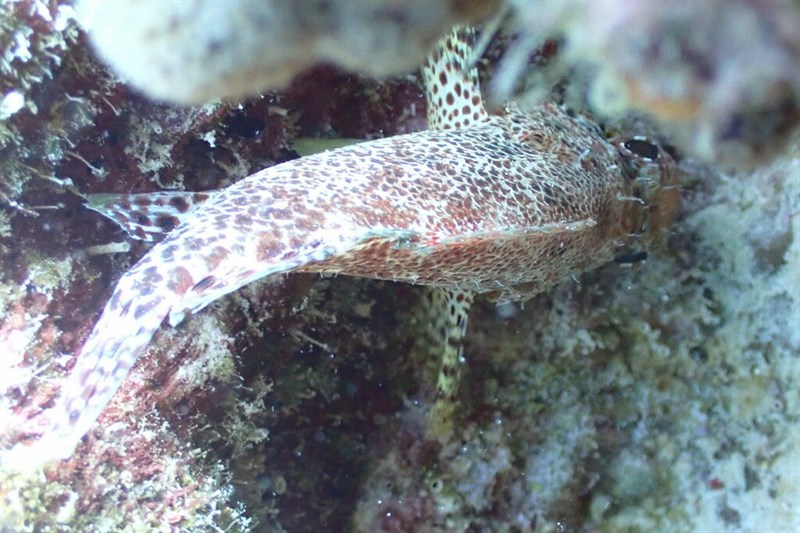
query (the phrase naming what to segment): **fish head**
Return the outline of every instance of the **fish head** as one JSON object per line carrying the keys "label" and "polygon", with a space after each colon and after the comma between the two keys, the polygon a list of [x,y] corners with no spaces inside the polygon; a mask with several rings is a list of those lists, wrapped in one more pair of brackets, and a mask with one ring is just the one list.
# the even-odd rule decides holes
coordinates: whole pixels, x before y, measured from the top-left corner
{"label": "fish head", "polygon": [[657,242],[662,240],[666,229],[678,215],[680,208],[679,167],[675,158],[665,145],[647,136],[619,134],[610,140],[619,153],[620,167],[624,175],[628,209],[625,218],[630,234]]}

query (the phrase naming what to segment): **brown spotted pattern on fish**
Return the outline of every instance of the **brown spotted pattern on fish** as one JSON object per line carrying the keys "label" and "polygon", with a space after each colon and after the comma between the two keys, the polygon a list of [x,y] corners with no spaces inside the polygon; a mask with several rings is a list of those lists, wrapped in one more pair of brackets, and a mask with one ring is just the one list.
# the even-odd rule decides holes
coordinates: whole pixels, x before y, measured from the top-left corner
{"label": "brown spotted pattern on fish", "polygon": [[[420,341],[429,343],[418,356],[428,357],[439,362],[436,379],[435,394],[430,411],[425,420],[425,435],[445,443],[450,440],[457,416],[459,386],[462,376],[462,369],[467,365],[463,343],[467,328],[469,311],[474,297],[474,292],[464,290],[435,288],[426,294],[428,334],[422,336]],[[419,351],[419,345],[414,348]]]}
{"label": "brown spotted pattern on fish", "polygon": [[211,193],[174,191],[143,194],[89,194],[86,207],[102,214],[115,221],[131,238],[158,243],[168,233],[188,218],[195,207],[206,200]]}
{"label": "brown spotted pattern on fish", "polygon": [[488,117],[481,95],[477,69],[467,67],[466,63],[472,52],[473,30],[466,28],[462,28],[445,37],[427,59],[422,69],[422,73],[426,88],[428,125],[430,129],[442,130],[465,127],[485,121]]}
{"label": "brown spotted pattern on fish", "polygon": [[[485,114],[474,73],[458,74],[468,49],[453,35],[434,54],[424,70],[434,129],[341,148],[268,168],[210,195],[121,279],[81,353],[52,418],[53,426],[34,449],[40,460],[54,441],[58,455],[67,456],[92,424],[164,321],[173,325],[217,299],[259,278],[286,272],[336,273],[427,285],[448,290],[451,299],[467,293],[490,293],[497,299],[521,299],[541,291],[569,277],[605,263],[631,247],[636,248],[666,220],[662,206],[675,204],[673,163],[658,146],[653,157],[641,157],[618,141],[608,141],[594,124],[549,104],[527,112],[510,105],[498,117]],[[447,363],[459,358],[469,300],[453,315],[452,340]]]}

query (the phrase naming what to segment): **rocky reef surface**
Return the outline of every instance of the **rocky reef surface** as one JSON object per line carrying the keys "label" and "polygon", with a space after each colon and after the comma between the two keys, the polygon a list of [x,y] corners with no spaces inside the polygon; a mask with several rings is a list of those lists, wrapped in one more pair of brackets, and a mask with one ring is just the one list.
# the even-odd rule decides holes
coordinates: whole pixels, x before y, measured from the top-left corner
{"label": "rocky reef surface", "polygon": [[[799,45],[796,3],[739,1],[728,10],[671,10],[621,8],[619,3],[580,4],[558,14],[544,1],[536,17],[521,3],[509,2],[506,31],[489,45],[482,69],[488,85],[532,104],[547,94],[604,119],[615,119],[632,108],[653,113],[682,157],[683,209],[663,247],[634,269],[611,264],[523,304],[501,306],[479,299],[471,315],[466,350],[468,364],[455,436],[446,444],[424,440],[421,429],[431,396],[433,363],[413,356],[422,288],[371,280],[295,275],[250,285],[174,329],[165,329],[71,459],[36,473],[0,473],[0,531],[140,530],[225,531],[319,530],[714,531],[791,531],[800,523],[800,238]],[[155,102],[119,80],[95,56],[69,2],[22,1],[0,4],[0,449],[35,437],[34,416],[51,404],[117,278],[148,249],[82,205],[86,193],[214,189],[292,157],[307,139],[373,138],[424,129],[424,99],[415,75],[377,81],[326,64],[303,70],[284,88],[243,101],[180,106]],[[615,4],[614,18],[591,11]]]}

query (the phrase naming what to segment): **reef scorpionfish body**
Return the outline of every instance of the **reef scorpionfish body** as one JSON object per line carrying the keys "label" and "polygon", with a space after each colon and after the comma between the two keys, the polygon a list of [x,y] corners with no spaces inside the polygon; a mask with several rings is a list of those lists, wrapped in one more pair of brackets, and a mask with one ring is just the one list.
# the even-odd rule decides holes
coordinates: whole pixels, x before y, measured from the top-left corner
{"label": "reef scorpionfish body", "polygon": [[[336,273],[428,285],[447,291],[439,304],[452,310],[441,322],[446,366],[458,355],[472,293],[490,293],[504,300],[527,298],[570,276],[595,267],[639,246],[648,235],[658,233],[676,206],[672,160],[659,148],[640,138],[609,140],[589,120],[572,117],[556,105],[546,104],[530,112],[509,105],[500,115],[490,116],[483,107],[475,71],[464,68],[470,50],[461,31],[444,40],[424,66],[430,130],[346,147],[267,168],[223,190],[196,195],[179,193],[106,199],[105,211],[136,236],[158,234],[158,217],[169,217],[164,228],[181,223],[121,278],[83,349],[56,408],[49,413],[52,426],[35,445],[24,448],[38,459],[70,455],[164,322],[174,325],[222,296],[262,277],[290,272]],[[454,387],[444,379],[439,390]]]}

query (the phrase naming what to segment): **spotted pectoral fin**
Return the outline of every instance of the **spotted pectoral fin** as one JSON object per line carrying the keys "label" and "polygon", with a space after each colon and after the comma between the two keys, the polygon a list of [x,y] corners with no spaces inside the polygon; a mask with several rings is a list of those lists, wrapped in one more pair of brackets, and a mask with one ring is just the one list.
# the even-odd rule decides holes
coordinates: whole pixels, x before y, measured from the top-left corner
{"label": "spotted pectoral fin", "polygon": [[436,378],[436,395],[430,412],[426,421],[426,432],[429,437],[445,442],[449,440],[453,431],[456,414],[458,390],[462,372],[465,362],[463,354],[463,342],[466,332],[469,310],[474,297],[473,293],[456,289],[432,288],[427,296],[427,317],[426,324],[428,328],[426,352],[440,361]]}
{"label": "spotted pectoral fin", "polygon": [[195,206],[207,200],[214,193],[208,192],[166,191],[140,194],[89,194],[86,207],[103,215],[116,223],[133,238],[151,242],[161,241],[169,232],[183,222]]}
{"label": "spotted pectoral fin", "polygon": [[487,120],[488,116],[482,99],[477,69],[469,64],[473,51],[474,32],[471,28],[461,27],[456,29],[440,41],[423,66],[422,71],[427,101],[427,116],[430,129],[444,130],[464,127]]}

